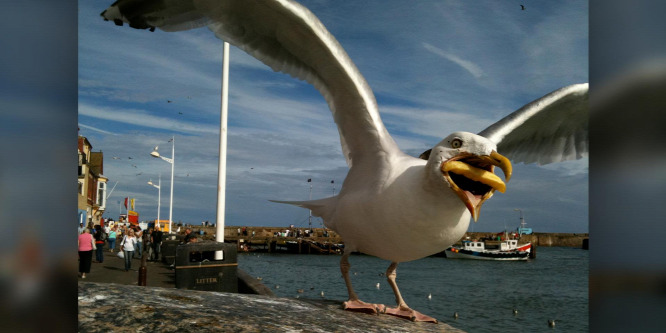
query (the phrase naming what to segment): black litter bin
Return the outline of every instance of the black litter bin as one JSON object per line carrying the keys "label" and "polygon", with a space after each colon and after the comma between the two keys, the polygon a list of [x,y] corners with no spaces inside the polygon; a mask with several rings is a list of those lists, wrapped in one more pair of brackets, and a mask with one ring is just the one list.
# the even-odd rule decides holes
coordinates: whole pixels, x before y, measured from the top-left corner
{"label": "black litter bin", "polygon": [[162,242],[160,250],[162,263],[163,262],[170,265],[173,264],[176,256],[176,247],[182,242],[179,240],[164,240]]}
{"label": "black litter bin", "polygon": [[[235,244],[228,244],[211,241],[209,242],[199,242],[179,245],[176,249],[176,261],[175,268],[176,288],[212,291],[231,292],[238,293],[237,268],[237,250]],[[215,260],[215,252],[223,250],[223,260]]]}

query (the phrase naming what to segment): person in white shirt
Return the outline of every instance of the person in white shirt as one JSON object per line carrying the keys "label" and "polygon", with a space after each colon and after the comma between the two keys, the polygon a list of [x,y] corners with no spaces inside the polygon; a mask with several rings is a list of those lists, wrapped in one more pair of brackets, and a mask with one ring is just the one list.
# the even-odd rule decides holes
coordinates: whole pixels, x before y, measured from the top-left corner
{"label": "person in white shirt", "polygon": [[124,252],[125,266],[125,272],[129,271],[131,268],[131,262],[132,258],[137,242],[133,229],[128,229],[130,230],[126,233],[121,242],[121,247]]}

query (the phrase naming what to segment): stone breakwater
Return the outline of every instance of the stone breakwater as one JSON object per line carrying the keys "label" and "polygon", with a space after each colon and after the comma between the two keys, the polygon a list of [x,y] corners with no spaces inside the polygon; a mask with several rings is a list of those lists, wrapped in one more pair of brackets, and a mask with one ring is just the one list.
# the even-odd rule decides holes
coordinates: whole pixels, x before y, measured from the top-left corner
{"label": "stone breakwater", "polygon": [[[585,239],[589,239],[589,233],[534,233],[529,235],[522,235],[520,239],[521,243],[531,242],[533,245],[540,246],[573,247],[582,248]],[[490,237],[495,233],[473,232],[468,232],[463,239],[467,237],[471,239],[481,239],[485,237]]]}
{"label": "stone breakwater", "polygon": [[[225,242],[232,242],[240,244],[239,241],[246,242],[264,242],[269,245],[272,242],[298,241],[299,237],[294,237],[291,236],[283,237],[275,233],[283,233],[288,230],[295,234],[299,229],[303,235],[305,230],[312,230],[308,237],[300,237],[302,239],[306,239],[315,241],[321,244],[329,244],[344,243],[341,237],[336,233],[330,230],[321,228],[299,228],[277,227],[245,227],[244,231],[242,226],[227,226],[225,229]],[[522,235],[521,242],[530,242],[537,246],[575,247],[579,248],[583,247],[584,240],[589,238],[589,233],[542,233],[536,232],[530,235]],[[193,230],[205,232],[204,239],[213,239],[216,231],[215,227],[210,227],[192,226]],[[463,238],[470,237],[470,239],[479,239],[498,234],[489,232],[467,232]]]}
{"label": "stone breakwater", "polygon": [[78,282],[78,332],[108,332],[112,331],[133,332],[344,332],[464,332],[446,324],[416,323],[387,315],[372,315],[341,310],[341,301],[280,298],[257,295],[199,291],[153,287],[144,287],[106,283]]}

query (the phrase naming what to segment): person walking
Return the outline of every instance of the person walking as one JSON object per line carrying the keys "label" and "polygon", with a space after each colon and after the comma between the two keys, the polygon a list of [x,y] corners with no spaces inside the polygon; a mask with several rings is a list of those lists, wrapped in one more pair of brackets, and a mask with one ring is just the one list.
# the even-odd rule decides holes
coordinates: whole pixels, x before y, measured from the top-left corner
{"label": "person walking", "polygon": [[125,269],[126,272],[131,269],[131,262],[134,251],[137,241],[136,237],[135,237],[133,229],[129,229],[129,231],[124,235],[120,245],[122,250],[124,251]]}
{"label": "person walking", "polygon": [[148,261],[150,261],[152,256],[153,248],[152,250],[151,240],[151,236],[153,229],[152,227],[147,229],[147,230],[143,232],[143,245]]}
{"label": "person walking", "polygon": [[157,226],[151,235],[151,244],[153,251],[153,256],[152,261],[158,261],[159,257],[163,234],[159,227],[160,226]]}
{"label": "person walking", "polygon": [[117,228],[115,225],[110,231],[108,237],[108,242],[110,250],[110,252],[113,252],[115,248],[115,245],[117,237]]}
{"label": "person walking", "polygon": [[136,251],[136,253],[138,258],[142,258],[143,248],[143,243],[144,245],[143,238],[143,230],[138,226],[136,227],[135,236],[137,240]]}
{"label": "person walking", "polygon": [[86,273],[90,273],[90,271],[92,260],[92,250],[95,248],[95,244],[89,229],[86,228],[78,237],[79,268],[79,273],[81,274],[81,278],[86,279]]}
{"label": "person walking", "polygon": [[103,229],[98,225],[95,226],[96,231],[94,236],[93,237],[95,242],[96,250],[96,261],[94,262],[101,263],[102,263],[104,259],[103,254],[103,247],[105,242],[107,238],[107,236]]}

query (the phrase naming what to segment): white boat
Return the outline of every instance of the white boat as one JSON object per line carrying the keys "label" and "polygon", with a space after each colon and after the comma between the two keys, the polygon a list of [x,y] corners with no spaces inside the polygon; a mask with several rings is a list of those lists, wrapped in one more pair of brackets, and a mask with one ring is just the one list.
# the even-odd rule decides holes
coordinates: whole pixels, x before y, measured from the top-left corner
{"label": "white boat", "polygon": [[530,257],[530,253],[532,249],[531,243],[522,244],[518,245],[518,240],[512,239],[511,240],[495,241],[480,241],[462,240],[462,246],[453,246],[445,250],[446,258],[455,259],[497,260],[503,260],[507,261],[514,260],[526,260]]}

